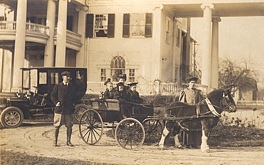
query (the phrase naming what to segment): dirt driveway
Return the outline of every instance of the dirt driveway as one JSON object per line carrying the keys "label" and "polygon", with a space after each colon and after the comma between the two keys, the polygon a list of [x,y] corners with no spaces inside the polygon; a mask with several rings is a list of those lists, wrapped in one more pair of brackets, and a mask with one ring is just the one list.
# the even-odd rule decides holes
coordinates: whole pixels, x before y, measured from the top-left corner
{"label": "dirt driveway", "polygon": [[68,147],[65,145],[66,141],[66,130],[63,126],[60,131],[59,140],[60,147],[53,148],[52,143],[54,134],[52,124],[27,123],[20,127],[15,129],[0,129],[1,139],[0,146],[1,150],[20,152],[35,156],[59,158],[63,159],[88,161],[94,164],[134,164],[160,165],[175,164],[218,164],[259,164],[263,163],[264,153],[264,147],[249,147],[243,148],[239,147],[235,148],[212,148],[210,153],[203,153],[198,149],[187,149],[181,150],[170,147],[164,150],[160,150],[156,145],[151,146],[143,145],[139,150],[133,151],[124,149],[118,146],[116,142],[113,138],[104,135],[98,144],[94,146],[86,145],[79,136],[78,125],[74,125],[73,129],[74,131],[72,139],[72,143],[76,145],[73,147]]}

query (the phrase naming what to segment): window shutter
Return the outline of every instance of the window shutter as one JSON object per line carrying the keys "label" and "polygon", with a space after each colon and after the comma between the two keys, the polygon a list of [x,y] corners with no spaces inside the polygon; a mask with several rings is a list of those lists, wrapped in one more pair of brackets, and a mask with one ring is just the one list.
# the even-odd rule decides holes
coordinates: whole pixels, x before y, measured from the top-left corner
{"label": "window shutter", "polygon": [[130,28],[129,30],[130,24],[130,14],[124,14],[123,17],[123,36],[124,38],[128,38],[129,36]]}
{"label": "window shutter", "polygon": [[152,13],[146,13],[146,17],[145,28],[145,37],[149,37],[147,38],[152,37]]}
{"label": "window shutter", "polygon": [[86,38],[93,38],[93,34],[94,20],[93,22],[94,18],[94,15],[92,14],[87,14],[86,17]]}
{"label": "window shutter", "polygon": [[115,14],[108,14],[108,25],[107,34],[108,38],[113,38],[114,37],[115,25]]}

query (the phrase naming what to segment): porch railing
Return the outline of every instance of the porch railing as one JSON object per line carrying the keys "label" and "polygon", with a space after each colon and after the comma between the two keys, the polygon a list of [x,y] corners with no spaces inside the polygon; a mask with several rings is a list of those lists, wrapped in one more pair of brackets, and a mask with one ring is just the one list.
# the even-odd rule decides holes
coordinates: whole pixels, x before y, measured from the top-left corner
{"label": "porch railing", "polygon": [[[26,30],[31,32],[33,32],[31,31],[36,32],[49,35],[49,27],[43,25],[32,23],[26,23]],[[3,30],[16,30],[17,25],[16,21],[0,21],[0,29]]]}
{"label": "porch railing", "polygon": [[[138,91],[140,95],[154,95],[158,94],[163,95],[179,95],[180,91],[183,87],[179,85],[177,84],[179,83],[169,83],[157,81],[153,81],[155,82],[146,82],[137,84],[137,91]],[[100,93],[105,91],[106,87],[103,82],[94,82],[88,81],[87,93],[88,94],[96,94],[100,95]],[[206,86],[199,84],[197,84],[197,88],[201,90],[202,90],[203,93],[206,94]],[[116,85],[116,82],[113,82],[115,88]],[[188,84],[183,84],[186,85]]]}
{"label": "porch railing", "polygon": [[[166,95],[174,95],[179,94],[179,90],[182,88],[179,88],[177,84],[173,83],[165,83],[161,82],[161,83],[150,82],[147,82],[143,83],[139,83],[137,86],[137,90],[140,94],[141,95],[153,95],[157,94]],[[106,87],[103,82],[92,82],[88,81],[87,94],[100,94],[100,93],[105,91]],[[115,88],[116,84],[114,81],[114,86]]]}

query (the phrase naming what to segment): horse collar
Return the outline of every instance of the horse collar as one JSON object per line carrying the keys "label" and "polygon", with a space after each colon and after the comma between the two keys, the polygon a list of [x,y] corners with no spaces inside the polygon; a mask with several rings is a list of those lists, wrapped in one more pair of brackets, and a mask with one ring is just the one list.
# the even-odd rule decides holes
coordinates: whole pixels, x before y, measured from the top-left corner
{"label": "horse collar", "polygon": [[205,98],[205,100],[209,108],[209,109],[215,116],[219,117],[222,115],[220,114],[216,111],[214,107],[208,98]]}

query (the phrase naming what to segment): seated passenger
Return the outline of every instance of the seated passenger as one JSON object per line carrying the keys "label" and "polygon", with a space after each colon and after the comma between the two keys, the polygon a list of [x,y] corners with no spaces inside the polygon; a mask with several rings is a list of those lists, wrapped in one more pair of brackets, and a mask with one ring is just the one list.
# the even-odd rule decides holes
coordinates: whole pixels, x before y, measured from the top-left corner
{"label": "seated passenger", "polygon": [[126,78],[126,74],[121,74],[118,76],[118,80],[119,84],[120,82],[124,84],[124,89],[126,92],[129,88],[129,87],[125,85]]}
{"label": "seated passenger", "polygon": [[123,118],[128,118],[126,117],[130,116],[127,110],[126,109],[126,103],[127,97],[126,93],[124,89],[124,84],[121,82],[120,81],[117,85],[117,89],[114,93],[114,99],[118,99],[120,103],[120,116]]}
{"label": "seated passenger", "polygon": [[104,93],[104,99],[113,99],[114,97],[114,93],[115,91],[113,87],[113,83],[111,82],[109,78],[108,78],[106,82],[103,84],[106,85],[106,91]]}
{"label": "seated passenger", "polygon": [[129,88],[127,91],[127,99],[129,102],[138,103],[140,104],[143,103],[143,99],[141,98],[140,98],[139,94],[136,90],[136,85],[139,83],[135,82],[130,82],[129,84],[128,82]]}

